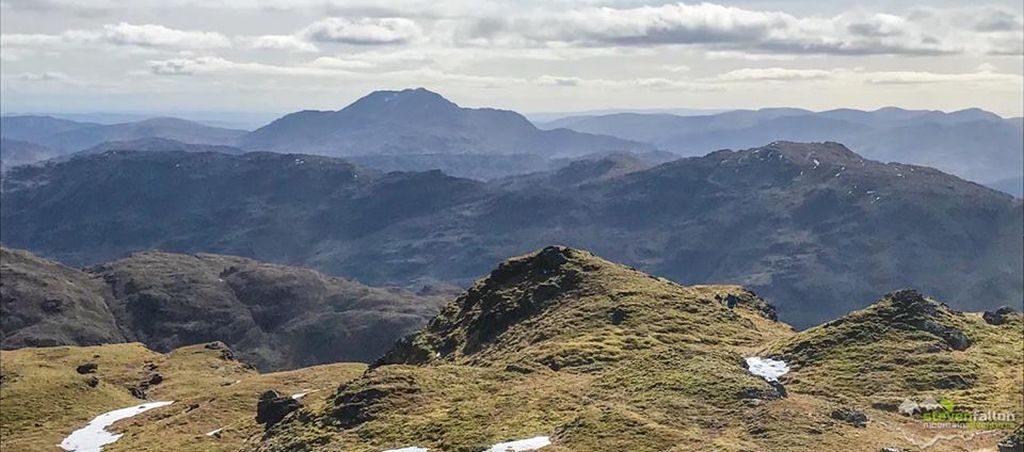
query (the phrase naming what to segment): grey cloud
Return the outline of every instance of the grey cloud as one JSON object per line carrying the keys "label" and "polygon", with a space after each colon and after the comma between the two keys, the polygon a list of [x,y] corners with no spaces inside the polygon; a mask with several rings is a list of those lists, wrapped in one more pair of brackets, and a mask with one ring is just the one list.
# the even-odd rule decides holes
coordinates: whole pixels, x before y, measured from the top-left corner
{"label": "grey cloud", "polygon": [[358,45],[381,45],[406,43],[420,37],[422,33],[421,27],[415,22],[409,19],[396,17],[386,18],[368,18],[352,19],[337,17],[320,20],[310,25],[301,34],[308,39],[317,42],[328,42]]}

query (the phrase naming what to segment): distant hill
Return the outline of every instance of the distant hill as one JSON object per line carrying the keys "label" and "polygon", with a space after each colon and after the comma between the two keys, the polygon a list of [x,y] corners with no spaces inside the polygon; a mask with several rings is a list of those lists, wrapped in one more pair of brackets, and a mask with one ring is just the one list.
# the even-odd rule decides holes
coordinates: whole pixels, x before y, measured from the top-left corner
{"label": "distant hill", "polygon": [[32,163],[48,159],[60,154],[43,146],[24,141],[6,138],[0,138],[0,171],[4,171],[10,167]]}
{"label": "distant hill", "polygon": [[136,140],[146,138],[161,138],[190,143],[213,144],[232,144],[247,131],[213,127],[190,121],[174,118],[153,118],[135,122],[108,124],[85,123],[43,116],[0,116],[0,131],[3,137],[25,141],[45,146],[66,153],[77,151],[92,147],[104,142]]}
{"label": "distant hill", "polygon": [[112,151],[130,151],[163,152],[175,151],[188,152],[216,152],[228,154],[241,154],[247,152],[236,147],[224,145],[189,143],[163,138],[149,137],[126,141],[108,141],[78,152],[78,154],[97,154]]}
{"label": "distant hill", "polygon": [[312,153],[333,156],[411,154],[477,154],[486,155],[535,154],[547,157],[564,157],[604,151],[651,151],[652,146],[622,139],[559,129],[544,131],[538,129],[523,116],[511,111],[486,108],[463,108],[449,101],[440,95],[422,88],[397,91],[376,91],[337,111],[303,111],[289,114],[245,136],[241,141],[242,147],[254,150]]}
{"label": "distant hill", "polygon": [[868,158],[883,161],[893,161],[930,166],[978,182],[987,183],[1021,176],[1024,166],[1024,132],[1019,118],[1005,119],[980,109],[970,109],[947,113],[937,111],[909,110],[890,107],[872,111],[842,109],[820,112],[797,109],[783,109],[741,110],[702,116],[680,116],[669,114],[622,114],[570,117],[543,124],[540,128],[559,127],[651,143],[662,149],[684,155],[700,155],[715,149],[743,149],[774,141],[834,141],[846,143]]}
{"label": "distant hill", "polygon": [[87,345],[122,342],[142,342],[154,350],[167,351],[184,345],[221,340],[236,349],[242,359],[262,369],[285,369],[339,361],[372,361],[395,340],[420,326],[437,311],[441,298],[420,296],[404,290],[371,288],[353,281],[326,276],[307,269],[266,264],[242,258],[206,254],[186,255],[153,252],[137,253],[123,259],[78,271],[22,251],[3,248],[0,252],[2,276],[3,349],[38,346]]}
{"label": "distant hill", "polygon": [[287,264],[301,264],[375,285],[421,286],[434,283],[469,284],[495,262],[554,242],[589,248],[623,262],[686,283],[733,283],[748,286],[777,305],[780,317],[801,329],[866,305],[881,293],[904,287],[915,287],[940,296],[959,309],[980,310],[1021,300],[1024,277],[1019,251],[1024,244],[1024,213],[1021,200],[927,167],[871,161],[836,143],[779,143],[741,151],[722,151],[654,166],[622,156],[581,162],[560,170],[485,183],[432,172],[381,173],[328,157],[269,153],[106,152],[42,166],[18,167],[8,171],[0,191],[0,240],[8,246],[23,248],[78,266],[115,259],[129,252],[154,248],[183,253],[216,252]]}

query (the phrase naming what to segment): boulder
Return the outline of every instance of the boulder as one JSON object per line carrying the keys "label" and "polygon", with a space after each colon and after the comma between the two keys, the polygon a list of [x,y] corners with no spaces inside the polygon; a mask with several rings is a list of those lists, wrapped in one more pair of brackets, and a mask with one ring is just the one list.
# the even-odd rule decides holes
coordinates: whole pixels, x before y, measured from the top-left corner
{"label": "boulder", "polygon": [[257,404],[257,409],[256,422],[264,424],[267,429],[279,422],[290,413],[299,409],[303,405],[299,401],[287,396],[283,396],[274,390],[268,390],[261,395]]}
{"label": "boulder", "polygon": [[869,419],[865,413],[859,410],[844,407],[833,410],[831,414],[832,418],[849,424],[859,428],[865,427]]}
{"label": "boulder", "polygon": [[1003,306],[994,311],[988,311],[984,312],[983,317],[986,323],[993,325],[1001,325],[1007,323],[1010,319],[1012,315],[1017,312],[1012,308],[1007,306]]}
{"label": "boulder", "polygon": [[76,372],[80,374],[90,374],[95,372],[98,368],[98,364],[90,362],[86,363],[80,365],[76,367]]}

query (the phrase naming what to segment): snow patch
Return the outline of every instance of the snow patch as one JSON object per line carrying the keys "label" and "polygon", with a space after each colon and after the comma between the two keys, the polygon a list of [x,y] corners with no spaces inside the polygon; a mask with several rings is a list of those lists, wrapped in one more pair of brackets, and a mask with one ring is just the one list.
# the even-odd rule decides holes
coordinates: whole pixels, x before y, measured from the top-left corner
{"label": "snow patch", "polygon": [[211,437],[218,435],[223,429],[223,427],[222,427],[209,432],[208,432],[204,435],[208,436],[212,436]]}
{"label": "snow patch", "polygon": [[770,382],[777,382],[779,377],[789,372],[790,369],[784,361],[769,358],[755,357],[747,357],[745,359],[750,373],[754,375],[759,376]]}
{"label": "snow patch", "polygon": [[814,168],[818,168],[820,166],[820,162],[816,159],[812,159],[812,160],[814,164]]}
{"label": "snow patch", "polygon": [[486,452],[520,452],[538,450],[551,444],[550,438],[547,436],[540,436],[531,438],[495,444]]}
{"label": "snow patch", "polygon": [[84,427],[71,433],[61,442],[60,447],[65,451],[88,452],[100,452],[104,446],[115,442],[123,435],[119,433],[112,433],[106,429],[119,420],[126,419],[153,409],[172,404],[174,401],[160,401],[147,403],[111,411],[97,416]]}
{"label": "snow patch", "polygon": [[299,400],[308,394],[308,392],[302,392],[294,394],[293,395],[292,393],[291,398],[295,400]]}

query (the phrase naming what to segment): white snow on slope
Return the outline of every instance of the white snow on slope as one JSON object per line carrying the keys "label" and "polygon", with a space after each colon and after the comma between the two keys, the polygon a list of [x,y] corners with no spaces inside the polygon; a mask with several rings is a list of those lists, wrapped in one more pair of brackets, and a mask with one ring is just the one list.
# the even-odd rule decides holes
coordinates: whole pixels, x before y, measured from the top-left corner
{"label": "white snow on slope", "polygon": [[767,381],[773,382],[777,382],[779,377],[789,372],[789,366],[783,361],[769,358],[755,357],[747,357],[745,359],[750,373],[763,378]]}
{"label": "white snow on slope", "polygon": [[537,437],[496,444],[490,448],[487,452],[521,452],[537,450],[542,448],[551,444],[550,438],[546,436],[539,436]]}
{"label": "white snow on slope", "polygon": [[161,401],[159,402],[151,402],[111,411],[97,416],[84,427],[73,432],[61,442],[60,446],[64,451],[87,452],[100,452],[104,446],[117,441],[123,435],[105,430],[119,420],[126,419],[150,410],[172,404],[174,401]]}

